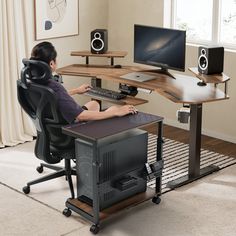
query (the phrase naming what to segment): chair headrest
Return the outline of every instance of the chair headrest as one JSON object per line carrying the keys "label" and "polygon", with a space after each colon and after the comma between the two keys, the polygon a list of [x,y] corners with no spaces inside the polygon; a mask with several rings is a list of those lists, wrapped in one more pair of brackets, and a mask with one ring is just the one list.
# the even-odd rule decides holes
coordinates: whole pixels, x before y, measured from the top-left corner
{"label": "chair headrest", "polygon": [[22,61],[24,65],[24,67],[21,72],[21,81],[27,88],[27,80],[29,80],[36,83],[43,84],[47,83],[47,82],[52,76],[51,68],[50,68],[48,64],[42,61],[36,60],[27,59],[23,59]]}

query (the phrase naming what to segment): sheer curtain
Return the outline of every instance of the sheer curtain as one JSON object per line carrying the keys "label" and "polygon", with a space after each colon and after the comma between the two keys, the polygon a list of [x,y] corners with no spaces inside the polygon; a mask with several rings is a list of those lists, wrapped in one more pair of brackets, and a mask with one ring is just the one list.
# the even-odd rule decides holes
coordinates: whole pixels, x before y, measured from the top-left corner
{"label": "sheer curtain", "polygon": [[17,144],[32,140],[32,136],[35,135],[35,130],[33,124],[28,116],[23,112],[18,103],[17,98],[16,80],[20,77],[20,70],[22,66],[21,59],[26,57],[27,47],[27,41],[24,5],[26,1],[22,0],[0,0],[0,147],[9,146],[13,146]]}

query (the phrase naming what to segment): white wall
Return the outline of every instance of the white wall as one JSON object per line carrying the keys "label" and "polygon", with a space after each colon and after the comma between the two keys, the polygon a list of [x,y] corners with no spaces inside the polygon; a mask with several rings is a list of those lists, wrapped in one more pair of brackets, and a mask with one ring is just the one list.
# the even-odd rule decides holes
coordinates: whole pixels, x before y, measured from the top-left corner
{"label": "white wall", "polygon": [[[109,47],[114,50],[124,50],[128,51],[128,56],[124,59],[117,61],[121,64],[132,64],[133,58],[133,24],[141,24],[157,26],[163,26],[164,1],[150,0],[146,1],[140,0],[111,0],[109,4],[108,27],[109,31]],[[236,69],[235,65],[236,57],[236,52],[230,52],[226,51],[225,55],[224,72],[232,78],[229,84],[229,91],[230,99],[228,100],[208,103],[203,105],[203,133],[229,141],[236,143],[236,92]],[[149,103],[139,107],[140,110],[160,115],[165,118],[165,123],[184,128],[188,128],[188,127],[177,122],[175,115],[177,109],[182,105],[176,104],[157,94],[156,92],[150,95],[143,94],[142,97],[148,99]],[[186,74],[192,75],[187,69],[189,67],[193,67],[197,65],[197,47],[187,46],[186,57]]]}
{"label": "white wall", "polygon": [[124,50],[128,52],[127,58],[121,60],[122,63],[130,64],[133,59],[133,33],[134,23],[141,24],[153,25],[162,26],[162,21],[163,15],[162,4],[158,3],[161,1],[153,0],[144,1],[142,0],[113,0],[109,2],[108,28],[109,30],[109,49],[114,50]]}

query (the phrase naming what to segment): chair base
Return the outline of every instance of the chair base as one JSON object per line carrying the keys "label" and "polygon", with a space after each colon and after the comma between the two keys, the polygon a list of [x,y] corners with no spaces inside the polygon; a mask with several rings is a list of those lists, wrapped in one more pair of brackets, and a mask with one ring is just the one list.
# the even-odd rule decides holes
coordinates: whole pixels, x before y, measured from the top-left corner
{"label": "chair base", "polygon": [[63,169],[63,167],[50,165],[49,164],[41,163],[39,167],[36,169],[41,168],[42,168],[43,171],[43,167],[45,167],[49,169],[56,170],[54,171],[59,171]]}
{"label": "chair base", "polygon": [[72,168],[71,169],[70,159],[65,159],[65,167],[52,166],[52,165],[41,163],[39,167],[37,167],[37,171],[40,173],[44,172],[43,171],[43,167],[45,167],[56,171],[55,173],[49,174],[47,175],[32,181],[28,182],[26,186],[22,189],[25,194],[28,194],[30,191],[30,186],[36,184],[40,183],[53,179],[58,178],[62,176],[66,176],[66,180],[68,181],[71,194],[71,197],[74,198],[74,190],[71,175],[76,175],[76,170]]}

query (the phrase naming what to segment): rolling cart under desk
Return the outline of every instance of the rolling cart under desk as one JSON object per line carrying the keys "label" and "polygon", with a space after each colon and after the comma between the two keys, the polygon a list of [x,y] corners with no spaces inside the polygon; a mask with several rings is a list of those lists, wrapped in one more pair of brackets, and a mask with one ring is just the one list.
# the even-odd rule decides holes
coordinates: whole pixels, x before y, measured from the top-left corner
{"label": "rolling cart under desk", "polygon": [[[147,188],[147,191],[142,193],[137,194],[112,206],[101,211],[99,209],[99,177],[98,146],[98,142],[103,138],[118,134],[132,129],[141,128],[147,125],[153,124],[157,124],[157,131],[158,135],[157,140],[157,151],[156,160],[157,162],[162,161],[162,136],[163,118],[158,116],[140,112],[137,113],[137,114],[97,121],[93,121],[85,123],[79,123],[66,126],[62,129],[62,132],[70,136],[81,139],[81,140],[93,143],[93,149],[94,149],[92,173],[93,177],[93,207],[77,199],[68,199],[66,203],[66,209],[62,212],[66,216],[70,216],[72,210],[94,223],[89,230],[95,234],[99,231],[100,222],[120,210],[138,204],[147,200],[152,199],[154,203],[158,204],[160,203],[161,187],[161,177],[159,174],[156,178],[156,188],[154,189]],[[80,183],[78,178],[78,184]]]}
{"label": "rolling cart under desk", "polygon": [[[209,84],[205,86],[198,86],[199,79],[195,77],[182,75],[183,74],[173,74],[175,79],[163,74],[154,73],[149,69],[141,67],[131,66],[123,66],[119,69],[108,66],[82,65],[74,64],[58,69],[57,73],[64,75],[91,77],[95,77],[98,79],[127,84],[133,86],[150,90],[158,93],[175,103],[190,104],[190,129],[189,152],[189,161],[188,174],[185,176],[176,180],[169,182],[168,187],[175,188],[191,182],[218,170],[218,167],[213,165],[200,169],[200,158],[201,140],[202,118],[202,104],[205,103],[229,99],[229,96],[218,88]],[[136,71],[141,71],[141,72],[156,76],[156,78],[152,80],[140,83],[141,82],[132,81],[121,78],[119,76]]]}

